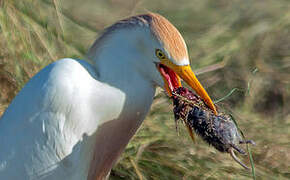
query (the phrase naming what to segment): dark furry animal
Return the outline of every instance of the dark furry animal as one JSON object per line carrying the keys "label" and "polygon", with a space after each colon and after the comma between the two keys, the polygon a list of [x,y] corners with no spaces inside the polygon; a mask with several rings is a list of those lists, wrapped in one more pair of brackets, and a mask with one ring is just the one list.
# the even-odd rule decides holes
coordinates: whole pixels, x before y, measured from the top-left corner
{"label": "dark furry animal", "polygon": [[244,140],[241,135],[235,123],[229,115],[222,113],[215,115],[198,96],[186,88],[180,87],[175,89],[172,96],[174,108],[175,121],[183,120],[183,121],[190,131],[194,130],[197,134],[201,136],[203,140],[204,140],[211,145],[221,152],[226,152],[230,153],[234,160],[244,167],[248,169],[248,167],[241,162],[234,154],[234,150],[242,154],[246,154],[244,150],[239,147],[240,144],[249,143],[254,144],[253,140]]}

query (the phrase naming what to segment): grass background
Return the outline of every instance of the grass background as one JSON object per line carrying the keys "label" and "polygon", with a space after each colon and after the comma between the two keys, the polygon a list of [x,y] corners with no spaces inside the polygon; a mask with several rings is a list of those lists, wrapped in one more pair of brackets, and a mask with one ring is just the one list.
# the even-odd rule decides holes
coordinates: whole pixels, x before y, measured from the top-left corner
{"label": "grass background", "polygon": [[[218,104],[234,115],[246,137],[255,141],[257,145],[252,150],[256,171],[257,179],[290,179],[290,77],[290,0],[284,0],[183,0],[178,1],[168,0],[161,0],[157,1],[149,0],[101,0],[97,1],[89,0],[0,0],[0,116],[13,98],[29,79],[43,67],[57,59],[65,57],[73,57],[84,58],[87,50],[103,29],[119,19],[148,11],[160,13],[171,21],[180,31],[184,37],[187,44],[192,62],[192,66],[196,71],[200,80],[214,100],[220,99],[234,88],[239,89],[226,99]],[[184,127],[180,126],[180,136],[176,134],[171,102],[159,89],[150,113],[114,168],[110,179],[247,179],[251,179],[251,173],[243,169],[230,158],[228,154],[221,154],[198,138],[196,143],[192,143]],[[245,162],[249,164],[249,157],[240,157]]]}

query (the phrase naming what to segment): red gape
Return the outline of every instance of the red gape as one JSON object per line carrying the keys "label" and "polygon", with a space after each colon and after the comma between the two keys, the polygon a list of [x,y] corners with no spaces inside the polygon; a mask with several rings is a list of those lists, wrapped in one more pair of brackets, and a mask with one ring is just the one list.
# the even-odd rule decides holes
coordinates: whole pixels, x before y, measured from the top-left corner
{"label": "red gape", "polygon": [[160,63],[159,67],[162,74],[166,79],[168,81],[169,87],[171,90],[172,91],[177,88],[179,87],[179,83],[178,78],[175,72],[166,66],[161,64]]}

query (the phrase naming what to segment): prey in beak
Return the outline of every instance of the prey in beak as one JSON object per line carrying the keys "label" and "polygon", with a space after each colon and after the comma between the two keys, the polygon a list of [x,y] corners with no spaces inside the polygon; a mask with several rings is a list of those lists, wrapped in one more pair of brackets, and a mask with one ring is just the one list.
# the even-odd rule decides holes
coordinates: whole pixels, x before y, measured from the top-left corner
{"label": "prey in beak", "polygon": [[[171,61],[167,60],[164,61],[156,65],[163,79],[164,83],[164,88],[169,96],[171,97],[174,90],[178,88],[178,87],[182,87],[181,83],[181,79],[183,79],[204,101],[207,105],[213,112],[216,116],[217,112],[215,107],[212,101],[207,93],[196,77],[191,68],[189,65],[179,66],[172,63]],[[194,135],[192,130],[193,129],[188,126],[187,125],[187,129],[189,133],[189,134],[193,141],[195,140]]]}
{"label": "prey in beak", "polygon": [[182,79],[201,97],[208,107],[212,110],[215,115],[217,115],[217,111],[216,108],[211,99],[201,84],[198,80],[195,75],[191,69],[190,65],[185,65],[181,66],[173,64],[173,63],[168,60],[164,62],[161,61],[161,63],[157,64],[157,67],[162,77],[163,77],[165,89],[170,97],[172,96],[172,92],[177,88],[182,86],[181,83],[181,79]]}

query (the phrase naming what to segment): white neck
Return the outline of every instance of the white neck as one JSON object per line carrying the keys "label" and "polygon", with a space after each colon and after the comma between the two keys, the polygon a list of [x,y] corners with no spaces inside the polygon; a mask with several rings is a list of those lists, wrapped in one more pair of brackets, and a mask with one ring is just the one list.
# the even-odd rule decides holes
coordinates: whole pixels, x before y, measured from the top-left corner
{"label": "white neck", "polygon": [[[94,51],[96,54],[93,59],[92,59],[96,68],[98,75],[98,80],[122,91],[126,96],[126,100],[130,101],[130,100],[134,101],[136,107],[136,103],[147,103],[148,99],[152,100],[155,90],[155,86],[148,76],[146,76],[147,72],[146,71],[149,62],[151,66],[155,66],[154,64],[143,57],[147,57],[147,54],[153,54],[149,52],[146,52],[146,48],[141,49],[140,44],[140,37],[144,36],[144,34],[150,36],[150,33],[143,29],[134,29],[131,34],[126,31],[121,31],[116,33],[102,41],[103,45]],[[143,37],[142,39],[150,38],[148,37]],[[144,40],[141,41],[144,43]]]}
{"label": "white neck", "polygon": [[[146,67],[146,62],[150,62],[148,59],[144,59],[144,52],[140,52],[140,50],[136,44],[138,34],[130,34],[130,37],[126,36],[127,32],[123,35],[114,36],[110,39],[106,39],[103,46],[92,53],[97,53],[92,60],[93,60],[98,76],[98,80],[121,92],[114,101],[117,102],[121,96],[125,101],[121,107],[122,111],[115,119],[106,120],[98,129],[95,135],[96,139],[96,152],[90,166],[89,176],[94,177],[105,174],[109,171],[116,160],[138,128],[141,124],[150,108],[152,103],[156,88],[150,78],[145,75]],[[106,141],[102,140],[105,135]],[[155,65],[151,61],[153,67]]]}
{"label": "white neck", "polygon": [[94,63],[98,76],[98,80],[122,91],[126,96],[126,101],[132,101],[133,105],[131,108],[137,105],[135,103],[148,103],[148,100],[152,101],[155,92],[156,84],[153,83],[152,79],[159,75],[154,63],[149,58],[153,59],[154,51],[152,47],[152,33],[146,28],[133,28],[131,29],[120,30],[117,32],[112,32],[102,37],[98,40],[96,42],[90,50],[88,55]]}

